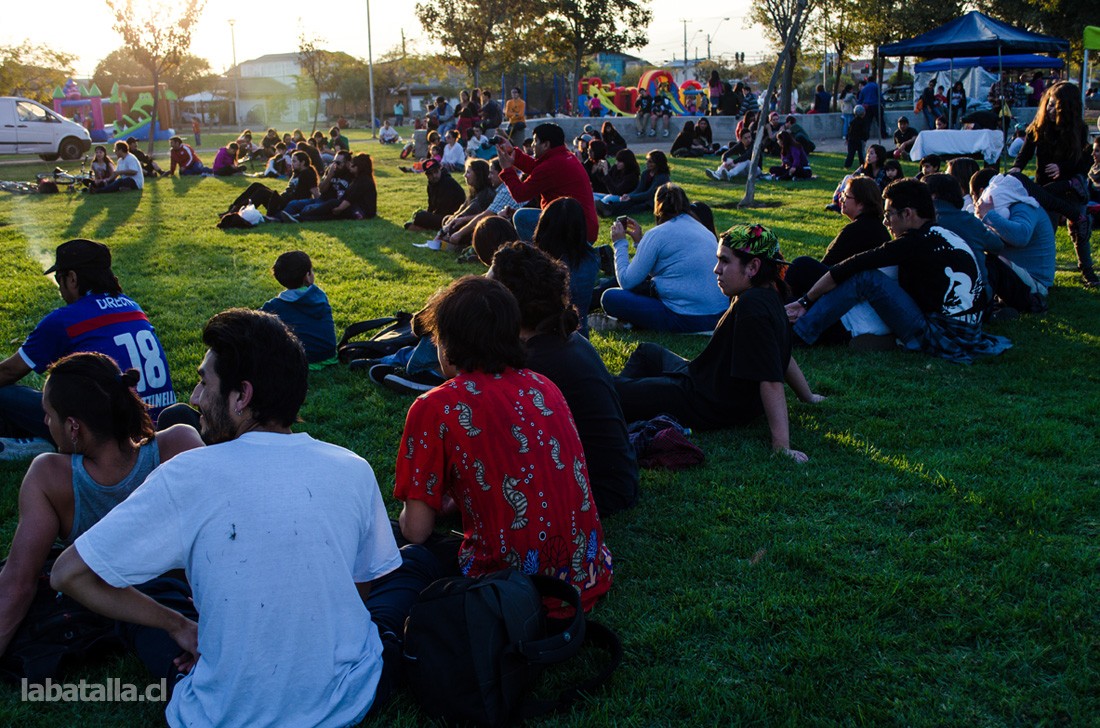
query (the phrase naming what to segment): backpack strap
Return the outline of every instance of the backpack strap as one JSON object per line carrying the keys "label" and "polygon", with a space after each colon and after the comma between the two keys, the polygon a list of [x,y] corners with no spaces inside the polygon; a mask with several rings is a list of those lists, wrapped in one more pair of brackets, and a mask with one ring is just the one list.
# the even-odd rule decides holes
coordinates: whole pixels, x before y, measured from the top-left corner
{"label": "backpack strap", "polygon": [[620,640],[613,630],[594,620],[586,620],[587,644],[597,646],[608,652],[609,658],[605,666],[594,675],[573,684],[560,691],[555,699],[527,699],[521,709],[522,719],[526,720],[553,713],[558,713],[567,710],[586,694],[591,693],[607,682],[621,663],[623,656],[623,648]]}
{"label": "backpack strap", "polygon": [[399,319],[395,317],[381,317],[355,323],[347,327],[343,335],[337,345],[338,349],[348,343],[349,340],[365,332],[370,331],[395,322]]}
{"label": "backpack strap", "polygon": [[579,592],[574,586],[560,579],[538,574],[529,576],[541,596],[565,601],[573,610],[574,616],[564,629],[545,638],[518,644],[516,650],[532,663],[545,665],[560,662],[577,654],[585,638],[585,619]]}

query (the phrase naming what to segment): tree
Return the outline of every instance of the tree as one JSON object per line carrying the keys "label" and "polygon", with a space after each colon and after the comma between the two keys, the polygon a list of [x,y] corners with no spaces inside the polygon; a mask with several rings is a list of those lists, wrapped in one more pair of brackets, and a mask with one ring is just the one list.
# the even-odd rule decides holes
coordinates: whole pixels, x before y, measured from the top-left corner
{"label": "tree", "polygon": [[791,91],[794,86],[794,70],[798,60],[799,50],[807,24],[803,22],[795,22],[797,18],[804,18],[816,9],[815,0],[754,0],[749,16],[753,23],[763,26],[767,37],[778,47],[784,48],[788,58],[779,61],[783,68],[779,109],[785,111],[791,109]]}
{"label": "tree", "polygon": [[334,54],[317,46],[317,39],[308,38],[302,34],[299,39],[298,62],[307,79],[312,83],[315,96],[313,131],[316,131],[322,93],[326,91],[333,91],[336,80],[335,73],[337,66],[337,60]]}
{"label": "tree", "polygon": [[480,85],[480,73],[483,63],[494,47],[501,29],[507,26],[513,4],[507,0],[439,0],[428,3],[416,3],[417,18],[426,31],[454,53],[457,58],[467,67],[475,86]]}
{"label": "tree", "polygon": [[570,94],[576,109],[577,82],[586,56],[599,52],[620,51],[643,46],[648,40],[647,28],[653,18],[647,0],[546,0],[542,25],[546,45],[552,50],[555,46],[566,49],[572,62],[573,76]]}
{"label": "tree", "polygon": [[1070,58],[1080,58],[1083,50],[1083,30],[1085,25],[1097,25],[1095,3],[1081,2],[1067,2],[1067,0],[977,0],[975,4],[977,9],[999,20],[1028,29],[1068,40],[1071,45]]}
{"label": "tree", "polygon": [[191,43],[191,31],[198,20],[204,7],[204,0],[179,0],[175,3],[157,2],[142,3],[143,14],[135,14],[132,0],[105,0],[115,20],[115,27],[138,64],[149,72],[152,78],[152,101],[148,153],[152,154],[154,150],[161,76],[167,71],[177,67]]}
{"label": "tree", "polygon": [[[189,53],[182,53],[177,64],[165,70],[161,77],[163,83],[181,97],[211,88],[214,77],[207,60]],[[148,82],[132,51],[124,45],[104,57],[97,65],[93,74],[92,81],[101,89],[110,89],[114,83],[133,86],[144,85]]]}
{"label": "tree", "polygon": [[36,45],[26,41],[21,44],[12,46],[0,46],[0,95],[22,96],[48,103],[52,97],[53,89],[64,84],[71,75],[75,56],[71,54],[56,51],[45,45]]}
{"label": "tree", "polygon": [[858,0],[832,0],[827,9],[814,14],[810,21],[811,28],[836,55],[835,65],[836,71],[832,86],[832,95],[834,104],[836,103],[842,78],[842,70],[846,61],[854,57],[866,45],[866,37],[863,31],[858,12],[859,4]]}
{"label": "tree", "polygon": [[[765,94],[764,99],[770,98],[783,65],[791,62],[792,55],[790,51],[800,32],[800,28],[809,0],[796,0],[795,11],[783,46],[771,75]],[[755,206],[755,171],[760,166],[762,154],[762,143],[764,136],[763,127],[765,115],[761,113],[760,130],[756,133],[753,147],[753,151],[743,199],[738,203],[739,207]]]}

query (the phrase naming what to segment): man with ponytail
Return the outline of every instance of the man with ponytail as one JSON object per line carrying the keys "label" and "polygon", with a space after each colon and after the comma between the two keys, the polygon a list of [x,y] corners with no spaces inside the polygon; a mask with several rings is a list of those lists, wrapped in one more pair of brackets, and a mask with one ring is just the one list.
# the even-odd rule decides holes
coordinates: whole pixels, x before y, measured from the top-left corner
{"label": "man with ponytail", "polygon": [[[100,353],[74,353],[51,365],[42,398],[46,424],[61,452],[38,455],[28,470],[19,492],[19,520],[6,563],[0,573],[0,655],[18,634],[24,637],[10,660],[18,661],[44,615],[32,611],[32,602],[40,610],[53,600],[35,600],[39,579],[54,541],[69,545],[130,495],[160,463],[203,444],[193,428],[177,426],[156,434],[146,407],[134,390],[141,374],[132,368],[122,373],[113,359]],[[174,685],[176,672],[173,662],[180,650],[165,631],[125,623],[118,629],[124,643],[138,654],[154,678],[165,678]],[[194,617],[186,584],[177,580],[159,579],[145,585],[163,601],[166,594],[173,594],[172,606]]]}
{"label": "man with ponytail", "polygon": [[136,393],[148,407],[154,420],[162,409],[176,401],[165,351],[145,313],[135,301],[123,295],[121,286],[111,267],[111,252],[105,244],[76,238],[57,246],[55,263],[44,272],[54,275],[65,306],[55,310],[42,319],[15,354],[0,362],[0,461],[24,458],[55,449],[52,436],[44,424],[40,391],[16,383],[32,371],[43,373],[59,358],[75,352],[99,352],[111,357],[121,368],[138,370]]}
{"label": "man with ponytail", "polygon": [[704,350],[691,362],[654,343],[642,343],[635,349],[615,383],[627,421],[650,419],[661,414],[670,414],[688,428],[713,429],[744,425],[764,414],[769,426],[772,450],[802,463],[808,460],[806,453],[790,448],[789,421],[784,388],[785,381],[803,402],[818,403],[825,397],[813,393],[791,353],[790,335],[782,302],[789,290],[782,277],[787,264],[780,251],[776,234],[758,223],[734,226],[719,236],[715,272],[718,287],[731,301]]}

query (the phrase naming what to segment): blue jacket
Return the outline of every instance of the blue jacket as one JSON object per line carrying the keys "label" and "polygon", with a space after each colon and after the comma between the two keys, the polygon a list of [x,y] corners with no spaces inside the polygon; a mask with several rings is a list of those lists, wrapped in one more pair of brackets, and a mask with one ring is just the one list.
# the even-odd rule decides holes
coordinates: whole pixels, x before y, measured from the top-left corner
{"label": "blue jacket", "polygon": [[276,315],[289,327],[302,343],[309,363],[317,363],[336,357],[336,346],[335,329],[331,306],[325,293],[314,284],[306,288],[284,290],[279,296],[264,303],[260,310]]}

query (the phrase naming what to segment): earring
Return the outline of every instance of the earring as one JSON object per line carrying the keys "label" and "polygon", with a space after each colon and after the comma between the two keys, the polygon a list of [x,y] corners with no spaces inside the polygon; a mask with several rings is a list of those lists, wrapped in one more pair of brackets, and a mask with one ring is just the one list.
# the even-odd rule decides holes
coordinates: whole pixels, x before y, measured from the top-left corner
{"label": "earring", "polygon": [[236,410],[236,415],[239,416],[241,416],[242,412],[241,408]]}

